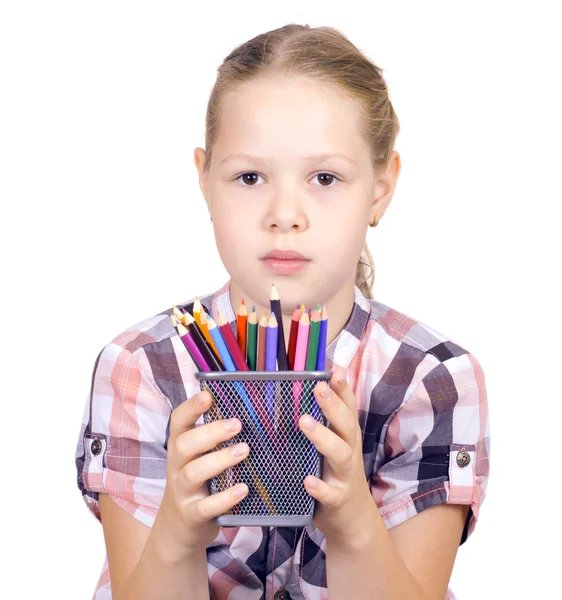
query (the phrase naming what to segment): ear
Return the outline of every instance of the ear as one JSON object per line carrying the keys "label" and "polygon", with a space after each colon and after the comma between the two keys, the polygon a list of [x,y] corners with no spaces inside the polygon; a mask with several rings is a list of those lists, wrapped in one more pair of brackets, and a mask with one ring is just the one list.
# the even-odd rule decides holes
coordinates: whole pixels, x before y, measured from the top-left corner
{"label": "ear", "polygon": [[393,151],[389,160],[386,170],[375,183],[374,191],[374,195],[370,217],[371,222],[376,214],[379,220],[386,210],[393,196],[401,168],[401,162],[399,152]]}
{"label": "ear", "polygon": [[198,147],[194,151],[194,160],[196,167],[198,171],[199,179],[199,185],[204,197],[208,207],[209,205],[207,198],[207,174],[204,173],[204,167],[206,159],[206,153],[202,148]]}

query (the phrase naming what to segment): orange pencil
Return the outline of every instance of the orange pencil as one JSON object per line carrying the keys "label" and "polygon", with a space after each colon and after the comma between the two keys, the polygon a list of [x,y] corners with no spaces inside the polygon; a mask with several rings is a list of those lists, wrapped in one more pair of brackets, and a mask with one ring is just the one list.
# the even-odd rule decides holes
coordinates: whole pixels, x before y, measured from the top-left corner
{"label": "orange pencil", "polygon": [[267,326],[268,320],[267,315],[267,311],[264,311],[259,323],[258,330],[258,334],[257,371],[265,371],[266,350],[267,330]]}
{"label": "orange pencil", "polygon": [[234,335],[230,324],[224,315],[218,310],[218,325],[224,341],[238,371],[248,371],[249,368]]}
{"label": "orange pencil", "polygon": [[[202,309],[200,313],[200,318],[201,322],[200,327],[204,335],[207,340],[211,345],[217,356],[221,356],[220,355],[212,337],[208,329],[207,320],[207,316],[206,311]],[[195,319],[195,314],[194,317]]]}
{"label": "orange pencil", "polygon": [[247,361],[247,325],[248,317],[247,308],[244,299],[242,299],[237,315],[237,342],[241,350],[243,358]]}
{"label": "orange pencil", "polygon": [[201,318],[202,306],[198,296],[195,296],[195,298],[192,310],[193,316],[195,319],[198,325],[201,326]]}

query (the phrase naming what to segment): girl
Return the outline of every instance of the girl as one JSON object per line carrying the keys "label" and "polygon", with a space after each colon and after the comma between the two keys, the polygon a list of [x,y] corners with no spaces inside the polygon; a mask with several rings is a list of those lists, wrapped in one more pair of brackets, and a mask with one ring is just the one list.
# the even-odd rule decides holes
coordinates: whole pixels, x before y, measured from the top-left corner
{"label": "girl", "polygon": [[[368,225],[376,227],[391,201],[400,171],[400,155],[393,149],[399,127],[381,71],[336,29],[292,24],[258,36],[235,49],[221,66],[207,109],[206,151],[194,150],[200,185],[213,223],[218,252],[231,278],[221,289],[200,298],[205,310],[216,320],[220,310],[236,328],[235,311],[242,298],[260,314],[269,308],[270,285],[274,283],[285,306],[284,329],[287,344],[293,307],[326,304],[330,315],[326,369],[334,371],[329,385],[317,384],[314,393],[331,426],[308,429],[309,421],[303,415],[298,425],[324,457],[322,481],[310,475],[304,481],[306,491],[318,501],[311,527],[217,527],[213,519],[242,500],[248,489],[234,487],[214,496],[208,493],[206,481],[246,458],[251,449],[210,451],[240,431],[240,421],[203,424],[202,414],[210,407],[210,396],[199,390],[194,363],[170,321],[171,307],[123,331],[102,349],[96,361],[76,454],[78,485],[90,510],[102,523],[108,553],[94,598],[253,600],[326,599],[439,600],[456,598],[447,586],[458,548],[473,532],[488,481],[490,440],[484,373],[474,355],[430,327],[372,299],[373,265],[365,240]],[[182,304],[191,313],[193,300]]]}

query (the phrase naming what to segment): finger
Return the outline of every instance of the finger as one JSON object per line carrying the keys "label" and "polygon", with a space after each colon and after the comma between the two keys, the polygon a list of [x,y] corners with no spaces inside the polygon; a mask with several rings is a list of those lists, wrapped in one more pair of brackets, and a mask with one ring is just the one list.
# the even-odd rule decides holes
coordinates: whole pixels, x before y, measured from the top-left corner
{"label": "finger", "polygon": [[315,476],[307,476],[304,481],[306,492],[324,505],[336,509],[343,505],[345,501],[345,490],[328,484]]}
{"label": "finger", "polygon": [[[197,421],[202,414],[208,410],[211,404],[211,394],[206,390],[199,392],[183,402],[176,408],[172,411],[170,421],[170,428],[169,443],[173,443],[178,436],[185,431],[194,428]],[[198,404],[201,399],[202,404]]]}
{"label": "finger", "polygon": [[314,391],[317,402],[323,413],[329,422],[330,429],[335,431],[344,441],[353,446],[357,444],[357,436],[358,420],[357,415],[350,410],[335,391],[325,382],[321,382],[315,386]]}
{"label": "finger", "polygon": [[239,419],[234,418],[232,419],[221,419],[197,427],[193,427],[179,435],[169,446],[168,461],[173,472],[178,472],[188,463],[194,460],[199,456],[212,450],[220,443],[231,439],[239,433],[241,429],[241,423]]}
{"label": "finger", "polygon": [[352,389],[347,380],[345,372],[342,368],[338,368],[333,373],[329,384],[339,397],[352,413],[353,415],[358,413],[356,397],[352,390]]}
{"label": "finger", "polygon": [[185,464],[181,470],[178,482],[180,492],[186,495],[191,495],[194,491],[198,489],[208,480],[219,475],[229,468],[245,460],[249,453],[249,447],[247,443],[241,443],[233,446],[209,453]]}
{"label": "finger", "polygon": [[[248,486],[245,484],[238,484],[217,494],[213,494],[194,502],[190,505],[191,521],[201,523],[212,519],[227,512],[231,508],[242,500],[248,494]],[[242,492],[238,496],[237,492]]]}
{"label": "finger", "polygon": [[[346,478],[352,466],[353,451],[349,444],[342,439],[337,433],[327,428],[323,425],[315,420],[309,415],[304,415],[300,418],[299,423],[305,435],[314,445],[319,452],[327,459],[332,470],[335,476],[343,480]],[[307,430],[307,423],[316,424],[312,430]]]}

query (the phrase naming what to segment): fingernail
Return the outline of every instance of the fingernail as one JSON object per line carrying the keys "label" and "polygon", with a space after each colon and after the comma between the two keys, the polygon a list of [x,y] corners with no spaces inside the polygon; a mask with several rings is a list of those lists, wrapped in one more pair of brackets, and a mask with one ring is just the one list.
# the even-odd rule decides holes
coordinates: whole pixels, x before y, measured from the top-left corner
{"label": "fingernail", "polygon": [[303,425],[306,429],[310,431],[314,430],[318,423],[315,419],[307,415],[303,419]]}
{"label": "fingernail", "polygon": [[246,484],[241,484],[233,488],[233,494],[236,496],[241,496],[245,494],[248,490],[248,488]]}
{"label": "fingernail", "polygon": [[247,453],[248,449],[248,445],[247,444],[242,442],[233,446],[231,451],[234,456],[240,456]]}
{"label": "fingernail", "polygon": [[227,431],[232,432],[237,431],[240,427],[240,420],[238,419],[232,418],[234,419],[225,420],[224,426]]}
{"label": "fingernail", "polygon": [[319,393],[321,397],[325,399],[329,398],[329,397],[331,393],[331,389],[327,384],[323,384],[320,389]]}
{"label": "fingernail", "polygon": [[206,392],[201,392],[196,395],[195,400],[196,398],[196,403],[200,405],[204,405],[207,401],[208,397],[208,393]]}

